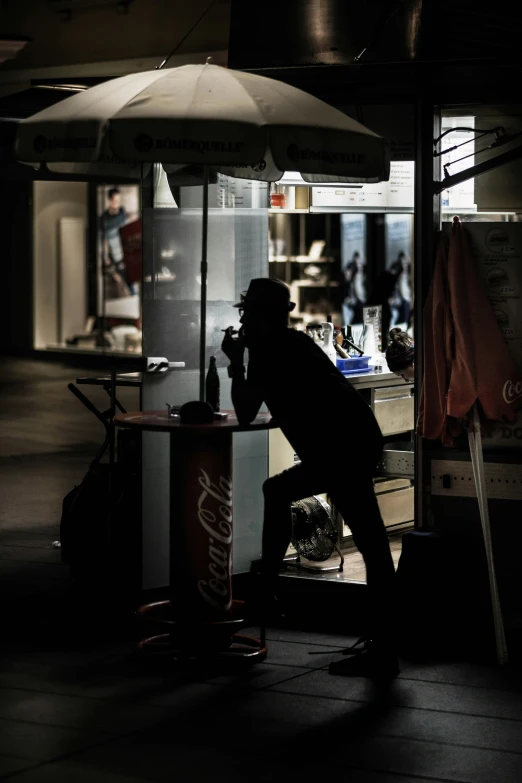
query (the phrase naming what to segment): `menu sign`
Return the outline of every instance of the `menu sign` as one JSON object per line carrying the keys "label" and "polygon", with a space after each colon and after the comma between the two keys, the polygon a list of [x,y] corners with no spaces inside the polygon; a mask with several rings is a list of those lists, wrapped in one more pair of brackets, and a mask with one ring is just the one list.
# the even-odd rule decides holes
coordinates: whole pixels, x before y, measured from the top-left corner
{"label": "menu sign", "polygon": [[312,187],[311,207],[347,208],[362,211],[366,209],[377,210],[385,212],[406,209],[413,210],[414,202],[414,161],[392,161],[390,165],[390,181],[375,184],[336,186],[322,186]]}
{"label": "menu sign", "polygon": [[390,163],[390,178],[387,184],[388,190],[387,207],[390,209],[408,207],[414,207],[414,161],[396,161]]}
{"label": "menu sign", "polygon": [[217,202],[219,207],[226,208],[265,208],[268,206],[267,195],[267,183],[258,181],[231,177],[223,174],[217,174]]}

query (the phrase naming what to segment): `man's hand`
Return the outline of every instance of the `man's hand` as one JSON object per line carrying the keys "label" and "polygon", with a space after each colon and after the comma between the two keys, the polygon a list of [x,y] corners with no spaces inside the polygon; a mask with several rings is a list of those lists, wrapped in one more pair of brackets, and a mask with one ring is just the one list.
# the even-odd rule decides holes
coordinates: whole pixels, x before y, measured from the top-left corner
{"label": "man's hand", "polygon": [[[221,348],[230,361],[229,375],[232,379],[231,392],[232,401],[239,424],[245,426],[251,423],[255,418],[263,402],[262,391],[254,386],[246,376],[243,363],[245,346],[243,328],[236,332],[233,327],[227,327]],[[237,333],[237,337],[232,336]]]}
{"label": "man's hand", "polygon": [[225,331],[225,335],[222,342],[221,348],[230,361],[234,365],[242,365],[244,360],[244,355],[245,345],[243,336],[241,331],[239,332],[237,337],[232,337],[235,332],[234,327],[228,327]]}

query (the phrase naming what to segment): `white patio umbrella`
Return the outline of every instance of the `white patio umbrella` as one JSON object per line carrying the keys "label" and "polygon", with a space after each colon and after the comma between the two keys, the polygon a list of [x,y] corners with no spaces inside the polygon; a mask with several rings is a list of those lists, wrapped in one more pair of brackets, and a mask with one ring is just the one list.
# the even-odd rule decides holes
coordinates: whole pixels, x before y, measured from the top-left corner
{"label": "white patio umbrella", "polygon": [[19,160],[52,164],[119,164],[124,161],[137,165],[161,161],[169,175],[181,175],[185,167],[201,167],[204,188],[202,234],[201,284],[200,399],[204,394],[208,216],[208,184],[210,172],[218,171],[232,176],[265,181],[278,181],[286,170],[299,171],[307,182],[377,182],[389,179],[389,157],[384,139],[328,104],[288,84],[261,76],[224,68],[208,63],[134,74],[111,80],[69,98],[21,122],[18,128],[16,152]]}

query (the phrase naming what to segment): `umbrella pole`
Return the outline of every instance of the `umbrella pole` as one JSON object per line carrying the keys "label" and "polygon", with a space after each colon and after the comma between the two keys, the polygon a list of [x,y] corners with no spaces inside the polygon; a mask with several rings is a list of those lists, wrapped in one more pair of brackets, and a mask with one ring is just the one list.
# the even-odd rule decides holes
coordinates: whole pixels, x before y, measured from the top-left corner
{"label": "umbrella pole", "polygon": [[473,471],[474,476],[488,567],[489,582],[492,605],[496,645],[497,659],[500,664],[507,663],[508,655],[494,564],[486,486],[479,415],[475,404],[472,409],[473,419],[473,431],[468,434]]}
{"label": "umbrella pole", "polygon": [[208,270],[207,255],[208,233],[208,202],[209,170],[207,165],[204,165],[203,204],[202,248],[200,273],[201,279],[201,298],[200,321],[200,366],[199,389],[199,397],[200,401],[205,401],[205,379],[206,357],[206,318],[207,296],[207,276]]}

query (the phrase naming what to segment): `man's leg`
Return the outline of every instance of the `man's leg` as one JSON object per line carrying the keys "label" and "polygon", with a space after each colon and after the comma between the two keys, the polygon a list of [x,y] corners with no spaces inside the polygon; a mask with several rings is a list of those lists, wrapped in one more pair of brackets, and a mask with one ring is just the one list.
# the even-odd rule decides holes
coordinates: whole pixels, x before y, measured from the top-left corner
{"label": "man's leg", "polygon": [[263,485],[264,501],[264,516],[262,540],[262,561],[261,568],[265,590],[269,593],[275,593],[278,574],[290,543],[292,532],[292,523],[291,506],[292,502],[326,491],[324,485],[324,480],[319,479],[304,464],[300,463],[266,480]]}
{"label": "man's leg", "polygon": [[372,674],[394,677],[398,672],[397,651],[395,632],[394,613],[397,609],[395,599],[395,571],[386,530],[380,511],[374,489],[371,473],[366,475],[352,475],[357,493],[357,511],[354,507],[345,489],[337,487],[331,493],[332,500],[352,532],[354,543],[362,555],[366,564],[369,614],[366,635],[371,642],[368,647],[370,654],[366,659],[349,659],[331,664],[330,672],[349,675]]}

